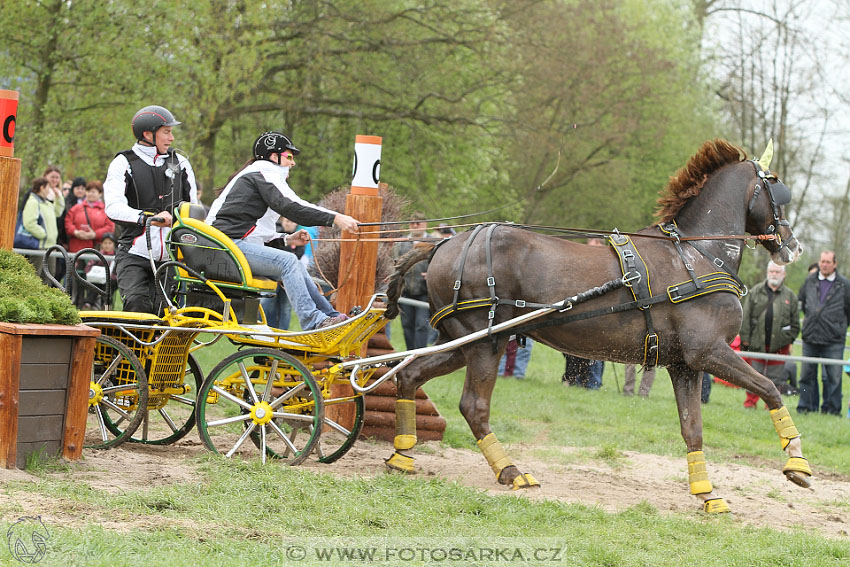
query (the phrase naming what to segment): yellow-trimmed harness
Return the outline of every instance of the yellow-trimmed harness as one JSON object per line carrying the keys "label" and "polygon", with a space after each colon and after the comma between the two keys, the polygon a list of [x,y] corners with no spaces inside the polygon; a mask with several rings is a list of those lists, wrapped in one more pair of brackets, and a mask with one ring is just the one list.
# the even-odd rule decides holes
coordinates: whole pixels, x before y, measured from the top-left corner
{"label": "yellow-trimmed harness", "polygon": [[[661,231],[672,238],[681,259],[691,279],[668,287],[664,294],[652,295],[648,268],[634,244],[629,237],[615,232],[610,238],[612,247],[620,260],[623,277],[610,281],[569,298],[557,305],[530,302],[525,300],[501,299],[496,294],[490,246],[492,235],[498,224],[478,225],[464,244],[459,259],[456,278],[453,285],[454,294],[453,301],[435,313],[430,320],[431,326],[435,328],[445,319],[461,311],[488,307],[488,327],[492,327],[497,305],[508,305],[522,309],[556,308],[562,313],[570,310],[573,306],[624,286],[629,287],[635,301],[633,301],[575,314],[566,314],[515,327],[506,332],[519,335],[537,329],[639,308],[645,315],[647,322],[647,332],[644,344],[643,365],[649,368],[657,365],[659,353],[659,339],[653,328],[649,310],[652,304],[669,301],[677,304],[703,295],[718,292],[735,293],[739,298],[746,294],[746,287],[735,274],[728,271],[723,261],[709,254],[693,242],[687,242],[721,270],[698,277],[684,255],[679,239],[678,229],[674,221],[658,226]],[[489,290],[489,296],[460,301],[459,296],[462,283],[464,267],[471,244],[486,226],[485,254],[488,274],[486,282]]]}

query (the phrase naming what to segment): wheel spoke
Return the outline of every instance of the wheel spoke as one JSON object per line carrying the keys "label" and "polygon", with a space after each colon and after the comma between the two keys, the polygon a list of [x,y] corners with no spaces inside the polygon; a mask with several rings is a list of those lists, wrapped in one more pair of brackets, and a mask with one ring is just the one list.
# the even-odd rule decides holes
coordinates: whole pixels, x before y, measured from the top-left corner
{"label": "wheel spoke", "polygon": [[101,436],[104,443],[108,441],[107,429],[106,428],[105,421],[103,416],[102,409],[99,404],[96,407],[96,413],[98,420],[99,424],[99,428],[101,432]]}
{"label": "wheel spoke", "polygon": [[312,415],[294,414],[282,412],[274,412],[273,415],[274,418],[281,418],[285,419],[306,422],[312,422],[314,418]]}
{"label": "wheel spoke", "polygon": [[261,441],[261,459],[263,464],[266,464],[267,454],[267,446],[266,431],[266,427],[262,426],[260,427]]}
{"label": "wheel spoke", "polygon": [[266,387],[264,391],[262,400],[267,402],[270,398],[275,376],[276,376],[279,361],[276,359],[274,359],[268,373]]}
{"label": "wheel spoke", "polygon": [[297,454],[298,451],[294,444],[280,428],[273,422],[275,421],[270,421],[268,424],[272,429],[284,442],[293,453]]}
{"label": "wheel spoke", "polygon": [[169,397],[169,401],[174,401],[181,404],[190,406],[195,407],[195,399],[182,396],[173,395]]}
{"label": "wheel spoke", "polygon": [[108,399],[104,398],[100,402],[119,414],[123,419],[130,420],[131,416],[124,410],[118,406]]}
{"label": "wheel spoke", "polygon": [[148,438],[149,424],[150,417],[150,413],[146,408],[143,415],[142,430],[142,440],[147,442]]}
{"label": "wheel spoke", "polygon": [[242,436],[238,439],[236,443],[226,455],[227,458],[230,458],[241,446],[244,442],[250,435],[256,427],[256,423],[252,422],[247,429],[243,432]]}
{"label": "wheel spoke", "polygon": [[234,396],[225,390],[217,386],[213,386],[212,390],[229,400],[235,403],[245,409],[249,411],[252,409],[252,405]]}
{"label": "wheel spoke", "polygon": [[259,400],[244,363],[241,359],[238,364],[243,381],[248,392],[250,393],[251,401],[255,404],[259,403]]}
{"label": "wheel spoke", "polygon": [[110,364],[98,380],[97,383],[98,385],[102,385],[106,379],[112,376],[118,366],[124,358],[121,353],[117,353]]}
{"label": "wheel spoke", "polygon": [[228,424],[242,422],[251,419],[250,414],[242,414],[235,416],[213,421],[206,423],[207,427],[215,427]]}
{"label": "wheel spoke", "polygon": [[282,404],[307,386],[305,382],[301,382],[296,386],[295,386],[279,397],[274,400],[271,404],[272,409],[276,409]]}
{"label": "wheel spoke", "polygon": [[350,435],[352,432],[345,428],[338,423],[326,417],[325,417],[323,421],[325,424],[346,436]]}
{"label": "wheel spoke", "polygon": [[157,410],[171,430],[172,434],[177,432],[178,428],[170,416],[165,410],[165,408],[161,408]]}
{"label": "wheel spoke", "polygon": [[124,384],[122,385],[115,385],[107,387],[102,389],[103,394],[108,394],[120,391],[124,391],[137,390],[139,385],[133,384]]}

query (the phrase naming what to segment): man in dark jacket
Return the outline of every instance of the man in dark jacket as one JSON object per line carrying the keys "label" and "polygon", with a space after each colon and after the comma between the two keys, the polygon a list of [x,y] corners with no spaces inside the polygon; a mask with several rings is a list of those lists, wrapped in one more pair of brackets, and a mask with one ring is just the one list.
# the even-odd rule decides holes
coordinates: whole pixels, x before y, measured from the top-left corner
{"label": "man in dark jacket", "polygon": [[[805,281],[798,295],[801,309],[805,315],[802,328],[803,356],[836,359],[843,359],[847,328],[850,321],[850,281],[837,273],[835,253],[831,251],[823,251],[820,256],[817,272],[810,275]],[[839,416],[842,406],[841,365],[822,365],[823,401],[819,411]],[[800,382],[800,395],[797,412],[818,411],[819,393],[817,378],[817,364],[803,362]]]}
{"label": "man in dark jacket", "polygon": [[[799,333],[800,327],[797,297],[791,289],[784,285],[785,268],[770,261],[767,268],[767,279],[760,285],[751,290],[743,303],[743,318],[740,333],[742,350],[753,352],[763,352],[777,354],[790,354],[790,346]],[[746,360],[756,370],[772,380],[782,394],[789,393],[789,387],[784,362],[780,360],[768,360],[751,358]],[[755,407],[760,397],[756,395],[748,391],[744,407]]]}

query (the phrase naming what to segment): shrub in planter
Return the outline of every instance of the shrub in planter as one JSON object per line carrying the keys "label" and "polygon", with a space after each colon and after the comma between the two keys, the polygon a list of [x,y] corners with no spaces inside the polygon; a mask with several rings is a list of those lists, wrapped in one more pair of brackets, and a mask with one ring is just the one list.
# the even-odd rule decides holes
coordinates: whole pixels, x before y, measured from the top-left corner
{"label": "shrub in planter", "polygon": [[78,313],[68,296],[59,290],[46,287],[30,265],[22,256],[6,250],[0,250],[0,370],[0,467],[23,467],[30,455],[76,459],[80,457],[85,430],[92,362],[98,330],[81,325]]}

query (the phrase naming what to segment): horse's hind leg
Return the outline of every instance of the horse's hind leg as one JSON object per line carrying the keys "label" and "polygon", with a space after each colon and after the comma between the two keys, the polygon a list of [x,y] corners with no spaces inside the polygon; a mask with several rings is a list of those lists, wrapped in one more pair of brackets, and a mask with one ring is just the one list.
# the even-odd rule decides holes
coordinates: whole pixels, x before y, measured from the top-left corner
{"label": "horse's hind leg", "polygon": [[668,366],[668,371],[671,377],[680,420],[681,432],[687,447],[687,456],[690,492],[702,500],[704,511],[708,513],[723,513],[731,511],[723,499],[713,495],[713,486],[708,476],[704,454],[702,450],[702,426],[700,394],[701,390],[701,373],[684,365]]}
{"label": "horse's hind leg", "polygon": [[800,435],[787,409],[782,402],[781,396],[772,381],[758,373],[729,348],[723,348],[718,351],[715,357],[710,360],[707,370],[719,377],[758,395],[767,403],[774,426],[780,438],[781,446],[788,456],[788,460],[782,470],[787,479],[800,486],[807,488],[811,486],[812,470],[803,455]]}
{"label": "horse's hind leg", "polygon": [[394,438],[394,453],[385,462],[387,467],[391,469],[409,473],[414,472],[414,458],[405,452],[411,451],[417,443],[416,428],[416,417],[415,396],[416,390],[433,377],[447,374],[462,367],[466,363],[462,353],[459,349],[446,352],[433,354],[414,360],[407,368],[400,370],[397,377],[396,424],[396,434]]}
{"label": "horse's hind leg", "polygon": [[520,472],[511,460],[490,428],[489,420],[492,391],[495,385],[500,355],[505,345],[495,354],[490,343],[469,346],[465,351],[467,362],[467,373],[460,405],[460,410],[477,441],[479,447],[495,474],[499,483],[512,486],[514,490],[522,488],[539,487],[539,483],[529,474]]}

